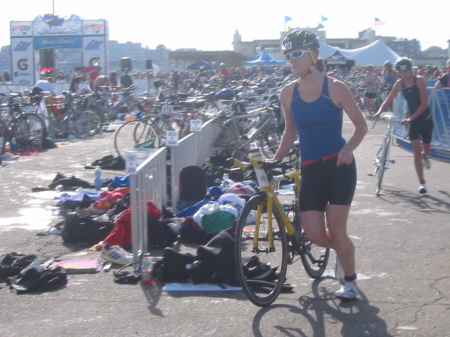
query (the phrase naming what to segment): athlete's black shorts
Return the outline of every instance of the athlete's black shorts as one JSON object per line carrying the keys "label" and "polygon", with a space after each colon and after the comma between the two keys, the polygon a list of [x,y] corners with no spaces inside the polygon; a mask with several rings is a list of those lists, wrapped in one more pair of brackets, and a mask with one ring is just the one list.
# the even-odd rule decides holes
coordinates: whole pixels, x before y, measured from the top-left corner
{"label": "athlete's black shorts", "polygon": [[299,200],[300,202],[300,211],[316,210],[324,212],[328,204],[339,205],[351,205],[356,187],[356,180],[357,174],[355,160],[349,165],[343,165],[336,167],[337,157],[324,161],[320,161],[301,167],[301,188]]}
{"label": "athlete's black shorts", "polygon": [[434,126],[432,117],[431,116],[427,119],[419,117],[417,120],[413,120],[410,125],[409,128],[409,136],[410,140],[413,140],[422,139],[422,142],[426,144],[430,144],[432,139],[433,128]]}

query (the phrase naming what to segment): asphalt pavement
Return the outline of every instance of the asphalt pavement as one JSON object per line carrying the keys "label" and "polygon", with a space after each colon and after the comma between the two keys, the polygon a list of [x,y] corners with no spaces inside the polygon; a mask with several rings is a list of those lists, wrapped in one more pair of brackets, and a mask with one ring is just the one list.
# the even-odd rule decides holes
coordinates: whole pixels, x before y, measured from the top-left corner
{"label": "asphalt pavement", "polygon": [[[248,301],[242,291],[205,291],[171,292],[163,291],[158,285],[120,284],[113,282],[113,272],[117,267],[108,272],[69,275],[67,287],[49,292],[19,295],[10,291],[4,282],[0,284],[0,336],[275,336],[361,336],[444,337],[449,335],[450,303],[450,250],[448,242],[450,231],[450,196],[449,163],[431,158],[432,169],[425,172],[429,191],[427,195],[419,195],[417,191],[419,184],[414,170],[412,154],[398,146],[392,146],[392,157],[397,162],[386,172],[382,195],[375,196],[375,178],[368,175],[373,169],[372,160],[382,140],[386,124],[380,121],[368,134],[355,153],[358,171],[358,183],[347,229],[356,246],[358,281],[361,293],[356,302],[342,303],[334,298],[333,293],[339,286],[333,277],[334,253],[323,278],[314,281],[308,277],[299,261],[288,267],[288,281],[295,286],[294,293],[282,294],[269,308],[258,308]],[[112,133],[104,133],[89,139],[60,142],[56,148],[28,156],[23,156],[0,169],[1,210],[0,219],[0,256],[13,252],[38,255],[42,261],[53,258],[75,258],[100,257],[100,253],[64,243],[59,235],[41,235],[62,218],[51,213],[51,206],[55,204],[55,191],[31,192],[33,187],[49,185],[58,172],[94,182],[94,171],[84,168],[95,160],[114,153]],[[103,171],[103,177],[108,178],[125,175],[123,171]],[[351,129],[351,123],[345,120],[344,126],[347,136]],[[180,246],[182,252],[192,251],[193,247]],[[162,253],[155,249],[153,256]]]}

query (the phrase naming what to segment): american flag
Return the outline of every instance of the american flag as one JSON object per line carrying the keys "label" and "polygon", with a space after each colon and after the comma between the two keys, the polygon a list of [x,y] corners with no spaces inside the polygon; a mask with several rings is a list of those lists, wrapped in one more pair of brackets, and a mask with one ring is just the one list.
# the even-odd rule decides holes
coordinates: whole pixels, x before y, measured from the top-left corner
{"label": "american flag", "polygon": [[385,22],[379,19],[380,18],[375,18],[375,25],[384,25],[385,23]]}

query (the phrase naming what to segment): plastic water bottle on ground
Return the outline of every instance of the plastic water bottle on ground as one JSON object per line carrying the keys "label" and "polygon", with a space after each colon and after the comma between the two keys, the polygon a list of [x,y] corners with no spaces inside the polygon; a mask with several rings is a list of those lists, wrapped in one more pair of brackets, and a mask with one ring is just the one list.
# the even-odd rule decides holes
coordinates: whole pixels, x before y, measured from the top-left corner
{"label": "plastic water bottle on ground", "polygon": [[150,253],[145,253],[142,260],[141,267],[141,280],[143,284],[153,284],[153,268],[152,257]]}
{"label": "plastic water bottle on ground", "polygon": [[100,167],[98,165],[95,170],[95,177],[94,182],[95,188],[96,190],[100,190],[102,186],[101,171]]}

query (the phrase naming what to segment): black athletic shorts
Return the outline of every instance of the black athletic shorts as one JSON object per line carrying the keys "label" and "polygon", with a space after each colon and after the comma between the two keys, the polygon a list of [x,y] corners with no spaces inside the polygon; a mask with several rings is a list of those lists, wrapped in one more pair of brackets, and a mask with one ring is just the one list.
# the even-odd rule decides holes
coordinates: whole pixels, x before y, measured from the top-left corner
{"label": "black athletic shorts", "polygon": [[324,161],[320,161],[301,167],[301,188],[299,200],[300,202],[300,211],[316,210],[324,212],[328,204],[339,205],[351,205],[356,187],[356,180],[357,174],[355,160],[349,165],[342,165],[336,167],[337,157],[332,158]]}
{"label": "black athletic shorts", "polygon": [[422,139],[422,142],[426,144],[430,144],[432,139],[433,128],[434,126],[432,117],[431,116],[427,119],[421,118],[420,117],[416,120],[413,120],[409,126],[409,136],[410,140],[413,140]]}

